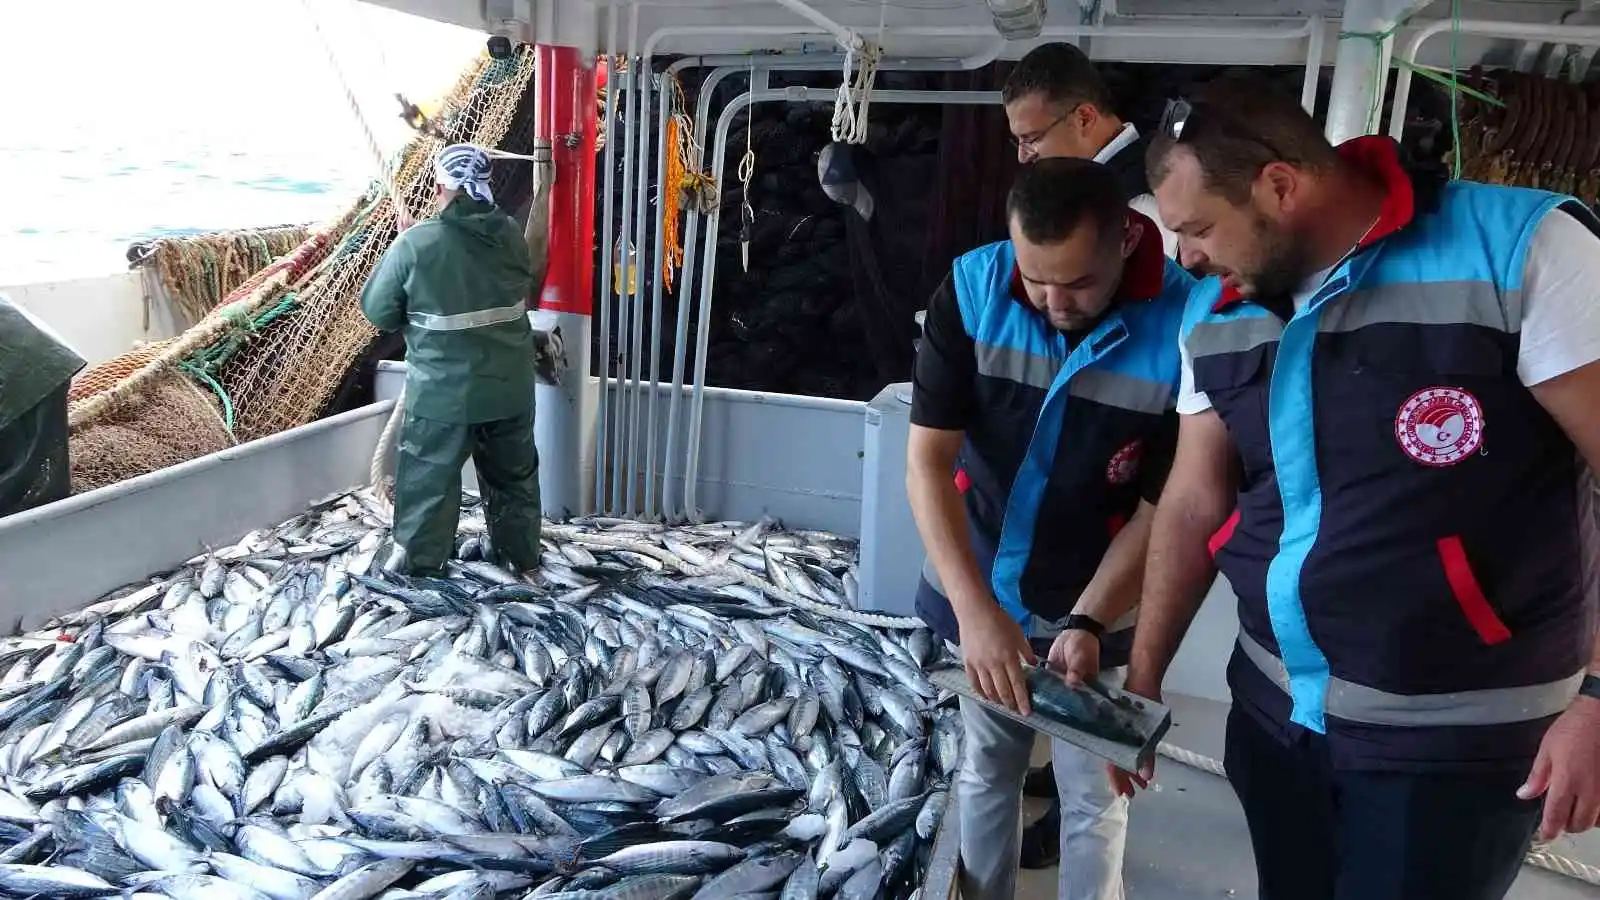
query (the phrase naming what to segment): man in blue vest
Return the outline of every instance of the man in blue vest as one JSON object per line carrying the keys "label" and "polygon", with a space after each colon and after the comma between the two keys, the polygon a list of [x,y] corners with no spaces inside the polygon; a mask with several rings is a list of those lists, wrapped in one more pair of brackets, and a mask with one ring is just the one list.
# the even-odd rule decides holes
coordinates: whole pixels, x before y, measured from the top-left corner
{"label": "man in blue vest", "polygon": [[[1600,696],[1593,599],[1580,559],[1595,530],[1578,505],[1580,474],[1600,457],[1600,225],[1580,202],[1553,193],[1424,177],[1404,169],[1393,140],[1363,136],[1332,148],[1296,102],[1251,84],[1229,82],[1169,108],[1147,160],[1162,215],[1179,235],[1181,259],[1215,274],[1197,287],[1185,312],[1179,446],[1153,527],[1141,615],[1126,686],[1152,698],[1218,567],[1239,597],[1240,636],[1227,670],[1233,694],[1224,762],[1249,824],[1263,900],[1498,900],[1509,890],[1532,838],[1589,830],[1600,816]],[[1128,774],[1112,773],[1120,792],[1133,791]]]}
{"label": "man in blue vest", "polygon": [[[918,613],[946,640],[958,641],[971,684],[988,698],[1026,713],[1030,705],[1021,665],[1045,658],[1071,680],[1124,664],[1128,630],[1107,634],[1136,604],[1152,503],[1159,493],[1176,418],[1171,411],[1179,373],[1177,337],[1182,305],[1194,280],[1164,255],[1154,224],[1130,208],[1106,168],[1089,160],[1056,158],[1022,168],[1007,198],[1010,239],[962,255],[929,305],[916,361],[908,454],[908,496],[929,558],[917,599]],[[969,897],[1012,897],[1017,879],[1021,790],[1036,732],[964,701],[965,749],[955,788],[962,821],[962,895]],[[1089,754],[1058,742],[1053,751],[1064,815],[1060,895],[1065,900],[1117,900],[1123,896],[1121,866],[1127,819],[1126,799],[1114,796]],[[1066,653],[1080,632],[1094,636],[1090,652]],[[1048,641],[1051,629],[1072,637]]]}
{"label": "man in blue vest", "polygon": [[[1148,141],[1131,122],[1121,120],[1110,89],[1087,54],[1069,42],[1047,42],[1029,51],[1012,68],[1001,91],[1004,110],[1019,163],[1026,165],[1041,159],[1071,157],[1101,162],[1115,178],[1129,206],[1144,215],[1159,231],[1166,256],[1176,256],[1176,235],[1163,227],[1143,167]],[[1028,774],[1023,792],[1052,799],[1049,808],[1024,830],[1019,853],[1022,868],[1045,868],[1059,863],[1062,846],[1059,795],[1052,762]],[[1093,639],[1082,632],[1070,632],[1064,652],[1071,657],[1095,652]],[[1132,628],[1131,619],[1118,625]]]}

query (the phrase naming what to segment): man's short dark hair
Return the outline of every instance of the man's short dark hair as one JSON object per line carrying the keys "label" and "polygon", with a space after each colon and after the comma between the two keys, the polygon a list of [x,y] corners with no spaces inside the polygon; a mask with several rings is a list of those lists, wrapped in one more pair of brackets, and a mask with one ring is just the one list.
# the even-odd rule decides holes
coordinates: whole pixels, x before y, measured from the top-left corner
{"label": "man's short dark hair", "polygon": [[1104,165],[1085,159],[1061,157],[1044,159],[1020,168],[1007,197],[1007,220],[1017,224],[1023,238],[1034,244],[1057,244],[1069,238],[1086,221],[1092,223],[1102,236],[1119,231],[1126,220],[1127,206],[1125,196],[1114,174]]}
{"label": "man's short dark hair", "polygon": [[1091,105],[1104,114],[1114,114],[1112,95],[1100,74],[1088,57],[1075,45],[1063,41],[1040,44],[1021,58],[1012,69],[1002,89],[1002,102],[1007,105],[1035,93],[1042,94],[1049,103],[1056,106]]}
{"label": "man's short dark hair", "polygon": [[1187,99],[1192,108],[1178,140],[1165,130],[1166,120],[1153,137],[1146,155],[1147,180],[1155,188],[1169,175],[1172,151],[1180,142],[1196,156],[1207,188],[1237,205],[1246,201],[1258,173],[1271,162],[1283,162],[1302,169],[1323,170],[1337,166],[1338,156],[1321,129],[1296,99],[1256,79],[1231,76],[1207,84]]}

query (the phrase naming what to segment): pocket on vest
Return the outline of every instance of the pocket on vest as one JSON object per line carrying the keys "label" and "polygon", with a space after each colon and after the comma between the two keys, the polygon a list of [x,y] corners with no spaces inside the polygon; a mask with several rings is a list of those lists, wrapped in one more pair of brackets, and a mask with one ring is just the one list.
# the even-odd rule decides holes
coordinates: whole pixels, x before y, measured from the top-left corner
{"label": "pocket on vest", "polygon": [[1437,548],[1441,566],[1453,596],[1470,625],[1486,645],[1495,645],[1510,639],[1512,634],[1489,603],[1473,571],[1460,536],[1450,536],[1437,540]]}

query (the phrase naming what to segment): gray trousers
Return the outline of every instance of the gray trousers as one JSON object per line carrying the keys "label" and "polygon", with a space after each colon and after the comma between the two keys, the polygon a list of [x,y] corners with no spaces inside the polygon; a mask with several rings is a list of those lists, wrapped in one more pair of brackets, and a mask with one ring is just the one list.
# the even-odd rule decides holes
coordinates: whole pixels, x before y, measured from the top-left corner
{"label": "gray trousers", "polygon": [[[963,757],[954,785],[961,823],[961,896],[966,900],[1008,900],[1015,895],[1018,875],[1021,827],[1021,790],[1038,732],[963,698],[960,703],[965,730]],[[1129,799],[1113,794],[1102,759],[1064,742],[1051,740],[1054,768],[1061,805],[1061,858],[1058,887],[1058,900],[1125,900],[1122,873]],[[1101,680],[1119,686],[1126,669],[1102,671]]]}

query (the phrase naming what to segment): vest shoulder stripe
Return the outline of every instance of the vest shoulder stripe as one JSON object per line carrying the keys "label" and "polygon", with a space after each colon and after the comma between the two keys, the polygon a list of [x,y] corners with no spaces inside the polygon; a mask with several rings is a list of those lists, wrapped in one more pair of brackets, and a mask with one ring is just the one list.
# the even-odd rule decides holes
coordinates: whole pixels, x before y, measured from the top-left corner
{"label": "vest shoulder stripe", "polygon": [[1325,305],[1319,319],[1319,330],[1326,333],[1355,331],[1370,325],[1387,324],[1437,325],[1443,326],[1472,325],[1508,333],[1520,332],[1522,301],[1520,289],[1504,289],[1487,280],[1449,280],[1406,284],[1386,284],[1360,288]]}
{"label": "vest shoulder stripe", "polygon": [[977,372],[982,375],[1016,382],[1048,391],[1063,362],[1059,359],[1006,346],[990,344],[982,341],[975,341]]}
{"label": "vest shoulder stripe", "polygon": [[[1584,674],[1581,670],[1568,677],[1552,682],[1514,687],[1412,695],[1391,693],[1331,676],[1327,682],[1326,716],[1352,722],[1393,727],[1466,727],[1531,721],[1558,714],[1565,709],[1576,695]],[[1289,680],[1283,661],[1241,630],[1238,641],[1245,658],[1287,693]]]}
{"label": "vest shoulder stripe", "polygon": [[1197,359],[1206,356],[1249,351],[1261,345],[1277,341],[1281,336],[1284,324],[1275,317],[1264,313],[1262,315],[1221,319],[1208,318],[1193,327],[1186,338],[1186,345],[1192,358]]}

